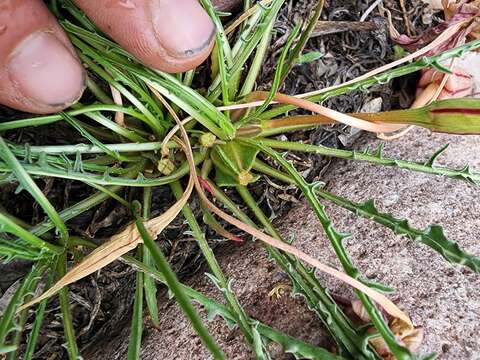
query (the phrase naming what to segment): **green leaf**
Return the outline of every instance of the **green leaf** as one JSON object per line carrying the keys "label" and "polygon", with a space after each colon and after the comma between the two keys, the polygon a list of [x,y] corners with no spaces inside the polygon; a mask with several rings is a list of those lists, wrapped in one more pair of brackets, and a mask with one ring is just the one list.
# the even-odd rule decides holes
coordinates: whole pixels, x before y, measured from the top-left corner
{"label": "green leaf", "polygon": [[4,345],[0,344],[0,355],[3,354],[7,354],[16,351],[17,347],[18,346],[12,345]]}
{"label": "green leaf", "polygon": [[313,346],[298,339],[292,337],[286,334],[259,323],[257,327],[259,332],[265,337],[281,345],[285,352],[293,354],[296,359],[328,360],[341,360],[345,358],[334,354],[322,348]]}
{"label": "green leaf", "polygon": [[[35,319],[31,330],[28,336],[27,343],[23,360],[31,360],[34,355],[40,332],[41,327],[45,313],[46,307],[49,299],[43,299],[40,303],[35,313]],[[45,285],[45,289],[49,288],[53,282],[54,272],[50,272]]]}
{"label": "green leaf", "polygon": [[[92,105],[78,107],[74,110],[68,111],[66,113],[72,116],[84,114],[98,114],[98,111],[121,112],[140,120],[145,121],[144,116],[140,113],[131,108],[114,105],[104,104],[94,104]],[[63,120],[63,117],[59,114],[55,114],[51,115],[41,116],[18,120],[9,121],[0,123],[0,132],[8,130],[17,129],[30,126],[39,126],[54,123]],[[144,138],[132,131],[128,131],[110,120],[103,117],[92,116],[90,117],[108,128],[133,141],[146,141]]]}
{"label": "green leaf", "polygon": [[262,360],[270,359],[270,356],[263,351],[264,347],[262,337],[257,328],[258,324],[259,323],[257,323],[252,326],[253,340],[253,346],[256,356],[257,359]]}
{"label": "green leaf", "polygon": [[300,37],[295,46],[291,51],[288,57],[285,65],[285,69],[282,81],[283,81],[292,67],[296,61],[300,56],[312,33],[315,29],[323,9],[324,4],[324,0],[318,1],[313,9],[313,13],[308,20],[307,26],[302,31]]}
{"label": "green leaf", "polygon": [[215,64],[218,68],[221,81],[221,85],[223,97],[223,104],[228,105],[235,95],[237,90],[238,82],[231,79],[229,70],[233,64],[233,57],[231,48],[226,34],[225,33],[224,28],[219,16],[210,0],[199,0],[212,19],[216,27],[216,42],[214,54]]}
{"label": "green leaf", "polygon": [[[242,32],[239,34],[238,39],[232,49],[233,61],[234,61],[233,66],[228,70],[232,79],[237,79],[242,73],[248,60],[253,52],[256,50],[259,43],[264,36],[266,30],[270,28],[272,22],[274,22],[281,7],[284,4],[285,0],[275,0],[266,8],[261,8],[245,22]],[[218,98],[221,93],[221,78],[219,74],[216,79],[213,80],[212,84],[209,88],[208,99],[213,102]]]}
{"label": "green leaf", "polygon": [[[152,278],[148,276],[144,276],[143,279],[145,295],[145,299],[152,323],[156,327],[160,327],[159,312],[157,301],[157,287],[155,282]],[[144,188],[143,195],[143,201],[142,216],[146,221],[150,219],[151,215],[152,188]],[[145,265],[149,266],[154,267],[154,261],[151,255],[149,250],[143,245],[141,245],[143,256],[142,260]]]}
{"label": "green leaf", "polygon": [[[330,353],[324,349],[314,347],[298,339],[289,336],[277,330],[257,321],[250,319],[250,323],[255,326],[259,334],[266,340],[268,339],[278,343],[284,347],[286,351],[290,352],[298,358],[326,360],[343,360],[346,358]],[[204,307],[207,312],[208,318],[211,322],[216,316],[220,316],[232,329],[236,324],[235,317],[231,310],[226,306],[211,299],[196,290],[185,285],[181,285],[185,293],[192,300]],[[129,256],[124,256],[123,260],[138,271],[141,271],[159,281],[166,283],[163,275],[158,271],[145,265],[134,258]],[[367,357],[370,359],[381,359],[378,357]],[[366,359],[366,357],[359,356],[358,359]],[[342,309],[338,308],[340,314]]]}
{"label": "green leaf", "polygon": [[414,125],[426,128],[432,131],[453,134],[480,134],[480,99],[472,98],[461,98],[457,99],[452,99],[436,101],[424,107],[412,109],[397,110],[375,113],[355,113],[353,116],[370,121],[389,123]]}
{"label": "green leaf", "polygon": [[49,254],[38,250],[39,249],[34,249],[26,245],[23,241],[0,238],[0,261],[7,262],[18,259],[22,259],[32,261],[42,259]]}
{"label": "green leaf", "polygon": [[318,51],[312,51],[305,54],[302,54],[297,60],[297,64],[305,64],[310,63],[319,59],[323,57],[325,55],[324,54]]}
{"label": "green leaf", "polygon": [[480,258],[466,252],[455,242],[448,239],[445,235],[441,226],[437,225],[432,225],[424,230],[416,229],[410,226],[408,220],[395,218],[392,214],[383,213],[378,210],[375,205],[374,200],[369,200],[363,203],[356,203],[344,198],[329,193],[323,190],[317,190],[317,194],[321,197],[332,202],[365,218],[370,219],[392,230],[395,234],[404,235],[412,240],[420,242],[432,248],[440,254],[451,263],[460,264],[468,267],[474,271],[480,274]]}
{"label": "green leaf", "polygon": [[[179,179],[189,172],[188,164],[184,161],[171,175],[154,178],[146,178],[142,173],[137,171],[137,178],[117,176],[111,176],[110,167],[107,167],[105,173],[101,174],[88,172],[78,172],[71,170],[67,170],[51,166],[43,166],[19,163],[26,175],[32,175],[40,177],[54,177],[81,181],[87,183],[101,185],[115,185],[137,187],[150,187],[164,185]],[[196,164],[200,163],[205,158],[206,154],[204,149],[199,152],[194,151],[194,160]],[[7,166],[3,166],[0,162],[0,171],[11,172],[12,170]],[[14,170],[16,177],[17,173]]]}
{"label": "green leaf", "polygon": [[180,307],[191,322],[193,327],[201,339],[204,344],[209,350],[216,360],[224,359],[223,353],[209,333],[205,326],[204,326],[198,313],[190,301],[176,275],[170,266],[162,251],[155,243],[145,226],[142,220],[134,210],[135,223],[146,247],[150,252],[159,270],[162,274],[169,289],[173,294]]}
{"label": "green leaf", "polygon": [[291,54],[293,42],[297,36],[301,28],[299,24],[297,24],[289,35],[280,57],[277,64],[272,85],[267,98],[264,101],[262,105],[255,110],[252,114],[237,122],[237,128],[253,120],[255,120],[266,110],[273,99],[276,93],[287,73],[293,63],[293,59]]}
{"label": "green leaf", "polygon": [[0,213],[0,232],[5,232],[13,234],[17,236],[25,242],[32,246],[50,253],[51,255],[55,254],[59,254],[63,252],[63,248],[51,244],[46,242],[42,239],[38,237],[26,230],[16,223],[11,219],[4,214]]}
{"label": "green leaf", "polygon": [[[308,184],[291,163],[286,160],[277,152],[257,142],[258,148],[265,154],[270,156],[282,166],[291,176],[310,204],[321,224],[334,249],[337,256],[347,274],[352,277],[360,280],[360,273],[353,263],[348,253],[343,245],[343,240],[349,236],[338,232],[333,228],[331,221],[326,212],[324,205],[320,203],[316,195],[316,191],[319,188],[317,184]],[[372,321],[391,351],[397,358],[402,360],[413,359],[413,356],[408,349],[398,343],[394,335],[388,326],[383,316],[378,310],[370,298],[361,292],[356,291],[356,295],[361,301],[368,313]]]}
{"label": "green leaf", "polygon": [[21,186],[29,192],[35,199],[43,209],[55,225],[60,234],[63,243],[66,244],[68,240],[68,231],[66,226],[60,216],[46,197],[30,176],[11,151],[1,136],[0,137],[0,157],[5,162],[15,175]]}
{"label": "green leaf", "polygon": [[[133,310],[133,314],[131,322],[131,330],[129,338],[128,350],[127,357],[128,360],[135,360],[140,359],[140,354],[142,337],[143,327],[143,305],[144,283],[144,274],[141,272],[136,272],[136,283],[134,303]],[[138,257],[141,258],[142,254],[141,248],[138,248]]]}
{"label": "green leaf", "polygon": [[[324,325],[330,332],[337,344],[339,353],[348,357],[359,359],[381,359],[369,348],[368,343],[367,334],[355,329],[342,310],[329,295],[325,288],[322,286],[316,278],[313,270],[309,270],[297,259],[289,254],[285,254],[270,246],[265,246],[270,258],[276,262],[288,275],[292,281],[294,290],[292,294],[302,296],[311,310],[316,312]],[[283,240],[259,206],[246,187],[238,186],[237,190],[245,202],[253,212],[257,218],[270,234],[278,239]],[[253,222],[245,215],[241,213],[236,215],[250,225]],[[224,202],[225,206],[229,203]]]}
{"label": "green leaf", "polygon": [[8,336],[13,332],[22,331],[23,329],[19,327],[15,320],[18,315],[17,310],[23,303],[26,296],[34,291],[46,266],[45,263],[39,263],[35,264],[32,269],[23,280],[21,284],[14,294],[0,318],[0,354],[3,352],[12,352],[17,350],[17,344],[7,344],[6,341]]}
{"label": "green leaf", "polygon": [[370,162],[379,165],[395,167],[407,170],[442,176],[452,178],[460,179],[475,185],[480,184],[480,172],[473,172],[469,166],[465,166],[463,169],[456,169],[440,166],[426,166],[424,162],[418,162],[382,157],[381,150],[382,143],[374,152],[369,152],[368,149],[361,151],[338,149],[330,148],[325,146],[306,144],[296,142],[282,141],[272,139],[258,138],[255,142],[277,149],[306,152],[319,154],[330,157],[335,157],[345,159]]}
{"label": "green leaf", "polygon": [[[336,87],[330,90],[318,92],[307,99],[320,103],[331,97],[341,95],[352,91],[359,90],[364,91],[373,86],[379,84],[384,84],[396,78],[413,73],[428,67],[436,62],[441,62],[448,59],[459,57],[480,47],[480,39],[477,39],[435,55],[424,57],[414,62],[388,70],[378,75]],[[287,106],[278,106],[262,114],[261,119],[271,119],[296,108],[295,106],[285,105]]]}
{"label": "green leaf", "polygon": [[[73,317],[70,305],[68,287],[63,287],[58,293],[58,294],[62,316],[62,319],[64,334],[68,356],[70,360],[78,360],[80,354],[78,348],[73,322]],[[57,280],[61,278],[67,273],[67,267],[66,252],[58,257],[57,266],[56,268]]]}
{"label": "green leaf", "polygon": [[[246,339],[249,344],[252,344],[253,338],[252,329],[248,321],[247,315],[232,289],[229,282],[223,273],[220,266],[201,229],[190,207],[187,205],[181,210],[188,223],[193,235],[196,239],[201,250],[213,274],[213,275],[207,273],[207,275],[222,293],[235,320]],[[178,200],[183,194],[183,190],[179,182],[175,182],[171,186],[175,196]],[[204,211],[204,215],[211,214],[207,211]],[[263,355],[263,350],[256,355]],[[233,325],[229,321],[228,325]],[[213,217],[212,215],[212,220],[216,221]]]}
{"label": "green leaf", "polygon": [[257,180],[259,177],[250,173],[250,172],[259,150],[251,146],[233,141],[231,141],[221,145],[216,145],[211,152],[211,158],[216,167],[216,177],[217,183],[221,186],[227,186],[246,185]]}
{"label": "green leaf", "polygon": [[237,177],[231,175],[224,171],[221,167],[217,165],[216,169],[215,178],[215,182],[218,186],[223,187],[232,187],[237,186],[239,182],[238,181]]}

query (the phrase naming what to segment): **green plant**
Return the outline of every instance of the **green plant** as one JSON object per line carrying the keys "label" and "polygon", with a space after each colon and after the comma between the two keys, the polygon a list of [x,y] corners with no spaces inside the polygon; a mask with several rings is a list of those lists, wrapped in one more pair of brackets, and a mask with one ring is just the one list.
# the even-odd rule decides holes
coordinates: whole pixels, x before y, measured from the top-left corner
{"label": "green plant", "polygon": [[[276,242],[283,240],[247,189],[261,174],[296,185],[303,193],[317,215],[346,273],[372,289],[387,291],[387,286],[366,281],[355,266],[343,244],[346,235],[335,230],[323,206],[324,199],[379,223],[398,233],[429,246],[449,261],[467,266],[480,273],[480,259],[465,252],[454,242],[446,238],[440,226],[434,225],[425,230],[413,229],[408,222],[378,211],[372,201],[358,204],[324,190],[319,183],[309,184],[277,150],[308,152],[461,179],[479,185],[480,174],[468,169],[450,169],[436,165],[435,161],[445,147],[423,163],[383,157],[382,150],[358,152],[277,140],[271,136],[325,123],[325,117],[287,117],[287,112],[305,103],[276,93],[292,65],[298,62],[303,48],[321,12],[321,1],[308,23],[297,25],[287,42],[278,63],[271,92],[260,97],[253,89],[269,42],[274,22],[284,0],[274,0],[267,6],[257,6],[241,28],[229,39],[209,0],[201,0],[217,26],[216,48],[213,55],[216,68],[209,88],[204,96],[190,86],[196,71],[175,76],[147,68],[99,32],[69,0],[54,9],[91,75],[88,86],[96,101],[90,104],[78,104],[65,112],[53,115],[0,122],[0,132],[63,121],[81,134],[87,144],[28,146],[15,144],[0,137],[0,184],[17,183],[20,190],[28,191],[49,217],[37,225],[26,224],[7,213],[0,212],[0,259],[6,261],[21,259],[34,261],[36,265],[23,281],[0,320],[0,352],[15,358],[27,313],[21,305],[29,299],[39,280],[54,263],[55,277],[64,279],[67,273],[67,256],[80,245],[95,248],[88,239],[77,239],[68,228],[68,221],[110,198],[115,199],[131,209],[136,224],[127,228],[134,239],[126,244],[128,250],[143,242],[135,259],[109,243],[116,253],[109,258],[101,258],[101,266],[95,262],[85,265],[85,273],[77,274],[64,284],[78,279],[119,258],[137,271],[132,334],[128,355],[132,359],[138,358],[142,332],[142,310],[145,301],[153,323],[159,326],[155,279],[167,285],[214,358],[222,359],[223,355],[192,304],[195,300],[209,311],[210,316],[220,315],[232,326],[238,326],[257,358],[270,359],[266,345],[273,340],[298,358],[319,359],[381,359],[369,340],[376,336],[353,324],[308,267],[293,255],[270,244],[264,244],[266,250],[279,267],[289,275],[295,294],[301,294],[330,333],[337,346],[336,354],[314,347],[251,319],[236,296],[217,262],[194,213],[186,202],[196,181],[198,194],[203,194],[199,184],[248,229],[264,229]],[[151,188],[168,185],[177,201],[159,227],[161,231],[181,210],[210,268],[209,278],[222,292],[226,305],[221,305],[180,283],[149,231],[155,219],[150,219]],[[385,123],[392,119],[445,131],[467,133],[480,131],[479,100],[462,100],[437,103],[423,109],[383,114],[364,115],[364,121]],[[478,39],[448,51],[389,69],[311,96],[309,100],[319,112],[324,111],[314,103],[354,90],[361,90],[431,66],[480,47]],[[66,209],[56,211],[34,180],[50,177],[80,181],[98,191]],[[361,291],[356,292],[377,330],[397,359],[415,359],[414,355],[399,343],[371,299]],[[52,294],[58,289],[69,358],[76,359],[79,354],[72,322],[67,288],[57,289],[52,284]],[[34,312],[34,321],[24,358],[32,358],[47,304],[45,297]],[[206,223],[224,238],[237,239],[214,216],[215,211],[203,202],[201,212]],[[92,78],[96,78],[116,89],[127,100],[124,106],[116,105]],[[452,123],[448,111],[441,123],[429,114],[447,108],[464,114],[466,122]],[[254,216],[250,217],[219,188],[225,187],[238,194]],[[126,194],[134,187],[143,187],[143,196],[132,204]],[[283,170],[278,170],[261,161],[259,153],[275,161]],[[114,122],[113,113],[125,114],[125,127]],[[182,128],[177,125],[176,113],[188,116]],[[182,140],[172,137],[179,129],[188,133]],[[247,101],[260,99],[255,111]],[[196,166],[201,180],[192,176]],[[272,101],[284,101],[286,105],[274,105]],[[185,178],[190,178],[185,190],[182,183]],[[244,112],[235,114],[232,110],[241,108]]]}

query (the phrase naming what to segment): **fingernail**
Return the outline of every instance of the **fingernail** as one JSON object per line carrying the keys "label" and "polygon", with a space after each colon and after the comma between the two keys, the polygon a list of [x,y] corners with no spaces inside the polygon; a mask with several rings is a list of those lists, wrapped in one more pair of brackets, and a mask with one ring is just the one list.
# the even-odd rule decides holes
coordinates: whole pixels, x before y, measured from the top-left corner
{"label": "fingernail", "polygon": [[80,98],[85,86],[85,74],[82,65],[71,53],[54,35],[44,32],[37,32],[28,36],[15,48],[10,56],[8,67],[10,78],[22,95],[28,99],[41,104],[55,107],[68,105]]}
{"label": "fingernail", "polygon": [[162,47],[175,56],[182,57],[190,57],[210,45],[215,33],[215,28],[212,21],[206,12],[200,5],[197,0],[159,0],[151,2],[151,14],[156,36]]}

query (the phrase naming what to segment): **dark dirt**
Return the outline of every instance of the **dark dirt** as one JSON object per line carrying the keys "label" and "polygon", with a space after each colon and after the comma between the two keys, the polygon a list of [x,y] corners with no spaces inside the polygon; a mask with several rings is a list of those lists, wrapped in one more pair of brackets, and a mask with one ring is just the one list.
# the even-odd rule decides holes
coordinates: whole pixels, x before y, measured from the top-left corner
{"label": "dark dirt", "polygon": [[[384,18],[377,11],[369,18],[375,20],[376,28],[372,31],[351,31],[320,36],[310,40],[304,52],[319,51],[325,54],[323,58],[312,63],[296,66],[286,80],[281,90],[291,94],[304,92],[342,82],[391,61],[393,54]],[[124,265],[117,263],[71,286],[74,324],[79,334],[79,345],[91,354],[105,340],[128,330],[130,311],[133,300],[134,272]],[[254,279],[247,276],[237,282],[241,300],[245,299],[246,308],[253,315],[293,335],[304,335],[305,339],[315,344],[326,345],[316,320],[301,307],[301,300],[282,297],[281,301],[272,300],[273,307],[278,308],[278,313],[269,313],[263,299],[270,288],[283,278],[252,245],[247,245],[245,251],[253,254],[244,259],[258,258],[258,268],[266,267],[262,274],[252,274],[264,285],[255,291]],[[116,233],[130,220],[128,210],[114,201],[110,200],[72,220],[69,225],[77,234],[99,240]],[[381,99],[382,110],[408,105],[411,100],[411,82],[405,80],[387,85],[378,86],[365,93],[356,93],[329,99],[325,105],[344,112],[357,111],[373,99]],[[174,268],[186,281],[203,265],[195,242],[183,235],[186,229],[182,219],[178,219],[158,239]],[[295,1],[287,2],[275,26],[276,34],[272,40],[271,50],[258,83],[260,89],[268,89],[279,52],[294,24],[308,17],[312,2],[305,0]],[[6,137],[19,143],[42,144],[62,144],[84,141],[66,125],[58,124],[8,133]],[[38,181],[41,187],[58,210],[67,207],[92,194],[92,189],[79,183],[60,180]],[[286,213],[295,203],[298,194],[277,189],[263,179],[251,187],[260,204],[269,214],[279,216]],[[9,212],[32,224],[42,221],[45,216],[24,192],[14,196],[15,185],[0,188],[0,203]],[[43,358],[50,354],[64,354],[62,347],[62,331],[57,300],[52,300],[45,321],[46,327],[42,331],[41,348],[37,358]],[[337,148],[354,139],[348,130],[337,126],[290,135],[290,140],[304,140]],[[327,1],[321,20],[357,21],[369,5],[369,1]],[[328,170],[329,160],[321,157],[307,155],[294,158],[300,171],[308,171],[308,181],[321,176]],[[222,245],[214,233],[206,229],[208,238],[220,246],[221,262],[227,267],[238,255],[237,249]],[[28,264],[14,264],[6,268],[10,281],[2,279],[0,295],[28,268]],[[423,7],[406,1],[412,29],[421,29],[426,26],[421,20]],[[156,190],[153,207],[153,215],[161,213],[172,200],[165,190]],[[385,6],[392,10],[395,24],[400,31],[404,25],[403,16],[395,1],[386,1]],[[23,115],[5,109],[0,111],[2,118],[15,118]],[[226,344],[241,335],[220,330],[222,334],[228,334]],[[165,315],[177,316],[172,305],[165,305]],[[243,345],[237,344],[233,354],[245,354]],[[138,198],[139,193],[135,190],[123,195],[129,198]],[[249,292],[258,294],[257,300],[250,300]],[[212,326],[221,329],[222,325],[216,321]],[[177,330],[173,329],[169,332],[175,339]],[[300,333],[302,325],[308,330]],[[156,332],[153,328],[146,335],[152,334]],[[101,358],[97,355],[86,359]],[[227,274],[235,274],[233,268]],[[211,286],[205,281],[204,286]]]}

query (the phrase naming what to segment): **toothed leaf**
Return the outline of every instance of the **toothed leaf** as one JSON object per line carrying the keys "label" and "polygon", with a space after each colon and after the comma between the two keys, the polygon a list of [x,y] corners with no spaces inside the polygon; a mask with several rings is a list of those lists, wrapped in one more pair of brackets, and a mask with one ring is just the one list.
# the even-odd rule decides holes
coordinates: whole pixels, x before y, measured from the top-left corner
{"label": "toothed leaf", "polygon": [[434,153],[428,161],[426,161],[424,165],[433,168],[438,157],[442,154],[448,149],[449,145],[450,144],[446,144]]}
{"label": "toothed leaf", "polygon": [[376,207],[374,200],[371,199],[363,203],[356,203],[347,199],[333,195],[324,191],[317,192],[319,196],[347,209],[362,217],[373,220],[392,230],[396,235],[404,235],[411,239],[425,244],[441,254],[444,258],[450,262],[466,266],[478,273],[480,272],[480,257],[475,256],[466,252],[455,242],[446,237],[441,226],[437,225],[432,225],[424,230],[421,230],[411,227],[408,220],[396,218],[391,214],[380,212]]}
{"label": "toothed leaf", "polygon": [[334,354],[322,348],[313,346],[307,343],[275,330],[269,327],[259,324],[258,327],[264,337],[281,345],[285,352],[293,354],[296,359],[328,360],[341,360],[345,358]]}

